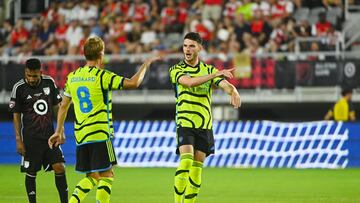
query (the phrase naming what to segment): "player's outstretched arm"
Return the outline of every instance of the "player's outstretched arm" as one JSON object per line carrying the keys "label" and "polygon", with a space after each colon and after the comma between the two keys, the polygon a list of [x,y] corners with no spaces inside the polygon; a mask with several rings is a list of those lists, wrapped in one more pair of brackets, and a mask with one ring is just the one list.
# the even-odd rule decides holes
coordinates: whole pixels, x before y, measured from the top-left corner
{"label": "player's outstretched arm", "polygon": [[24,144],[21,137],[21,117],[20,113],[14,113],[13,115],[14,127],[16,139],[16,147],[17,153],[18,153],[23,156],[24,156],[26,151],[25,148]]}
{"label": "player's outstretched arm", "polygon": [[130,79],[126,78],[124,80],[123,87],[126,89],[134,89],[139,87],[143,80],[146,72],[147,70],[153,62],[161,59],[163,57],[159,56],[155,56],[157,57],[152,57],[148,59],[142,64],[140,68]]}
{"label": "player's outstretched arm", "polygon": [[324,120],[331,120],[333,117],[333,113],[330,109],[324,117]]}
{"label": "player's outstretched arm", "polygon": [[231,72],[235,69],[234,68],[232,69],[226,69],[207,75],[196,77],[191,77],[186,75],[180,76],[180,78],[178,80],[181,85],[188,87],[194,87],[202,84],[217,77],[221,77],[232,78],[233,76]]}
{"label": "player's outstretched arm", "polygon": [[57,119],[57,127],[55,132],[48,140],[48,144],[51,149],[53,146],[57,146],[64,143],[65,141],[64,128],[64,124],[67,114],[69,108],[71,103],[71,98],[66,96],[64,96],[60,106],[59,109]]}
{"label": "player's outstretched arm", "polygon": [[236,88],[226,80],[223,80],[219,83],[219,87],[223,89],[229,96],[230,94],[230,104],[235,108],[239,108],[241,105],[241,99],[239,94]]}

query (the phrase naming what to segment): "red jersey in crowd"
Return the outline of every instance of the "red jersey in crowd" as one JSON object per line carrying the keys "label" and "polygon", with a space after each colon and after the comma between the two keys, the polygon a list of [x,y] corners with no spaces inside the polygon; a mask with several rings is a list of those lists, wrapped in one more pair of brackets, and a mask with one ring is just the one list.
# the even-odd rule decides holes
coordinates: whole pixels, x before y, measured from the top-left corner
{"label": "red jersey in crowd", "polygon": [[149,17],[149,12],[150,8],[149,8],[148,4],[144,3],[138,5],[134,5],[134,11],[133,20],[137,21],[138,22],[145,22],[147,18],[148,15]]}
{"label": "red jersey in crowd", "polygon": [[22,41],[26,41],[26,40],[29,36],[29,32],[23,27],[19,29],[14,29],[11,34],[10,41],[11,39],[11,43],[12,45],[16,45]]}

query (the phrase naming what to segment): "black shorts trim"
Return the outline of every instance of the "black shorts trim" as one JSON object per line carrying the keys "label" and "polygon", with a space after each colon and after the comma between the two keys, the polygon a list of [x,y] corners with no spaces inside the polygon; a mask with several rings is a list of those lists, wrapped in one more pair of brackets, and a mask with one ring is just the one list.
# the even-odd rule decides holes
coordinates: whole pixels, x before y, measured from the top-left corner
{"label": "black shorts trim", "polygon": [[25,156],[22,157],[20,171],[22,172],[35,173],[39,171],[40,171],[42,167],[45,171],[49,171],[53,170],[52,165],[58,163],[65,163],[64,157],[60,146],[50,149],[48,145],[47,140],[29,140],[24,143],[26,152],[25,151]]}
{"label": "black shorts trim", "polygon": [[111,140],[103,140],[105,141],[89,143],[77,146],[76,151],[76,172],[83,173],[100,172],[109,170],[112,166],[117,164],[116,158],[113,146]]}
{"label": "black shorts trim", "polygon": [[203,152],[208,156],[215,153],[215,149],[213,132],[212,129],[205,129],[191,128],[178,126],[177,131],[176,129],[177,137],[177,146],[176,153],[179,154],[179,147],[183,145],[192,145],[194,148],[194,150],[202,151]]}

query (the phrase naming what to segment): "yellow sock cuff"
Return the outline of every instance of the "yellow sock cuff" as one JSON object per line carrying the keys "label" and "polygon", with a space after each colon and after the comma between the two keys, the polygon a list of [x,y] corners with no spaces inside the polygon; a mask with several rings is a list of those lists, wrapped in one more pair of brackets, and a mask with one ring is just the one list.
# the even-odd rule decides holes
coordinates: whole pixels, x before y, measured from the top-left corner
{"label": "yellow sock cuff", "polygon": [[98,183],[98,181],[94,178],[90,177],[92,176],[87,176],[89,177],[86,177],[91,183],[93,186],[93,187],[97,185]]}
{"label": "yellow sock cuff", "polygon": [[197,167],[202,168],[203,166],[203,162],[195,161],[194,160],[192,166],[195,167]]}
{"label": "yellow sock cuff", "polygon": [[193,154],[191,153],[184,153],[180,155],[180,160],[186,159],[190,159],[193,160]]}

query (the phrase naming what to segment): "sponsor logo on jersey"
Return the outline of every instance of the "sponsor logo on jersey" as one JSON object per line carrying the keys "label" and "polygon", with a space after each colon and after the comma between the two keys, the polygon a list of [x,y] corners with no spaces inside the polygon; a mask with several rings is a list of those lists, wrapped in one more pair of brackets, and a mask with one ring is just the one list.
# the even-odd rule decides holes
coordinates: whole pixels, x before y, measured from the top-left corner
{"label": "sponsor logo on jersey", "polygon": [[28,95],[26,99],[32,99],[31,95]]}
{"label": "sponsor logo on jersey", "polygon": [[50,88],[49,87],[45,87],[44,89],[43,87],[43,90],[45,94],[45,95],[49,95],[50,93]]}
{"label": "sponsor logo on jersey", "polygon": [[9,108],[14,108],[15,104],[15,101],[10,101],[9,106]]}

